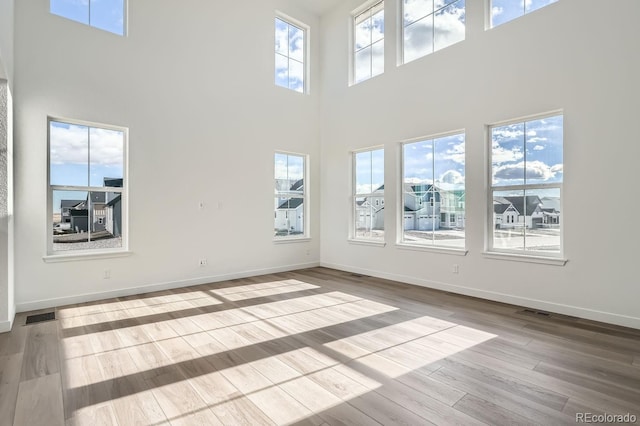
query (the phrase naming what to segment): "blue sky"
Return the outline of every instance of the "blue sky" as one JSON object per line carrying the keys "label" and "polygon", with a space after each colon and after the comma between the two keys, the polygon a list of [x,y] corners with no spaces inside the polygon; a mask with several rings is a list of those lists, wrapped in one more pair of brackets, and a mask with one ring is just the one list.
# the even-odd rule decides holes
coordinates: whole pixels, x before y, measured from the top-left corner
{"label": "blue sky", "polygon": [[384,3],[380,3],[355,17],[355,26],[354,30],[355,36],[354,49],[355,53],[354,66],[355,70],[354,81],[357,83],[380,74],[384,71]]}
{"label": "blue sky", "polygon": [[557,1],[558,0],[492,0],[491,5],[491,17],[492,27],[505,23],[523,15],[548,5]]}
{"label": "blue sky", "polygon": [[355,154],[355,165],[356,177],[355,188],[357,194],[363,194],[372,193],[384,184],[384,149],[379,149],[377,150],[361,152]]}
{"label": "blue sky", "polygon": [[[404,144],[403,149],[404,171],[403,183],[416,184],[435,184],[445,189],[464,189],[465,175],[465,135],[463,133],[432,139]],[[434,154],[436,159],[434,163]]]}
{"label": "blue sky", "polygon": [[539,183],[557,183],[563,181],[563,117],[560,115],[521,123],[495,127],[492,130],[492,167],[493,185],[500,186]]}
{"label": "blue sky", "polygon": [[275,18],[275,81],[276,85],[288,88],[300,92],[304,92],[304,53],[305,43],[303,30],[279,18]]}
{"label": "blue sky", "polygon": [[102,29],[120,35],[124,35],[124,0],[50,0],[50,9],[51,13],[62,16],[66,18]]}
{"label": "blue sky", "polygon": [[[124,162],[124,133],[120,131],[103,129],[57,122],[53,121],[50,124],[50,184],[62,186],[88,186],[99,187],[103,186],[104,178],[123,178]],[[61,197],[70,195],[55,191],[53,207],[55,212],[59,211],[60,203]],[[82,192],[78,195],[86,197],[86,192]],[[70,199],[78,199],[74,197]]]}

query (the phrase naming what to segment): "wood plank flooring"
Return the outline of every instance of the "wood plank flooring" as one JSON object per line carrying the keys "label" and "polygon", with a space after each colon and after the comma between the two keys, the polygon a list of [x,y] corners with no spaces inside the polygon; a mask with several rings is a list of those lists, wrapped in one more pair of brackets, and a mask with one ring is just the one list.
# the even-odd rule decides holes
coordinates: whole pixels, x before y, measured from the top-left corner
{"label": "wood plank flooring", "polygon": [[65,425],[317,425],[476,425],[575,424],[577,413],[640,415],[640,331],[553,314],[550,318],[524,312],[521,308],[324,268],[276,274],[56,308],[57,320],[24,326],[26,314],[20,314],[11,332],[0,335],[0,426]]}

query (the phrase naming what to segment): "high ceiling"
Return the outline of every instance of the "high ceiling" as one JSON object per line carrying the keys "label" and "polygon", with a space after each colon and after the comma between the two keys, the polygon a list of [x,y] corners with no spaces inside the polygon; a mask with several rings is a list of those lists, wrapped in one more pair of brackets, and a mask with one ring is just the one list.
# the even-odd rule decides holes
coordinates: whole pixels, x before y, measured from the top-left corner
{"label": "high ceiling", "polygon": [[340,0],[299,0],[304,7],[308,9],[312,12],[318,15],[322,15],[330,10],[339,3]]}

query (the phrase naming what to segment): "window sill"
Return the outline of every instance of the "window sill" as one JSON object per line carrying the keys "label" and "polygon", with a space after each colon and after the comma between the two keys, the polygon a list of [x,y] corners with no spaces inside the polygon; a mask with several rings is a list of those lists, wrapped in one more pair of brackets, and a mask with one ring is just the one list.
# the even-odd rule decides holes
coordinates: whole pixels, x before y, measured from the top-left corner
{"label": "window sill", "polygon": [[397,243],[396,246],[399,249],[404,250],[421,251],[432,252],[442,254],[454,255],[461,256],[465,256],[468,254],[468,250],[455,248],[442,247],[426,246],[414,244],[401,243]]}
{"label": "window sill", "polygon": [[347,241],[351,244],[368,246],[381,247],[385,247],[387,242],[375,240],[357,239],[349,238]]}
{"label": "window sill", "polygon": [[273,243],[276,244],[300,243],[308,242],[312,241],[310,237],[288,237],[290,238],[285,238],[273,239]]}
{"label": "window sill", "polygon": [[134,254],[130,251],[116,251],[106,252],[101,252],[76,253],[70,254],[55,254],[42,256],[45,263],[52,263],[65,262],[89,260],[115,258],[126,257]]}
{"label": "window sill", "polygon": [[564,266],[568,261],[568,259],[557,257],[550,257],[530,255],[524,255],[512,253],[494,252],[483,252],[483,257],[490,259],[508,261],[515,261],[531,263],[552,265],[555,266]]}

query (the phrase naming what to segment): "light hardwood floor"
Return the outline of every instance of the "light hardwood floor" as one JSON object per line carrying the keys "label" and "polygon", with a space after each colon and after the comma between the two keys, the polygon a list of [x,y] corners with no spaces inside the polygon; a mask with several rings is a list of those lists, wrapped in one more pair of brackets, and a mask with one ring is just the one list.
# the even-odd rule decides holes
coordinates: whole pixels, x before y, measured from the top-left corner
{"label": "light hardwood floor", "polygon": [[24,326],[25,314],[20,314],[11,332],[0,335],[0,425],[234,425],[307,424],[312,425],[375,424],[546,425],[575,424],[576,413],[640,414],[640,331],[557,315],[549,317],[523,312],[521,308],[323,268],[316,268],[56,308],[57,320]]}

